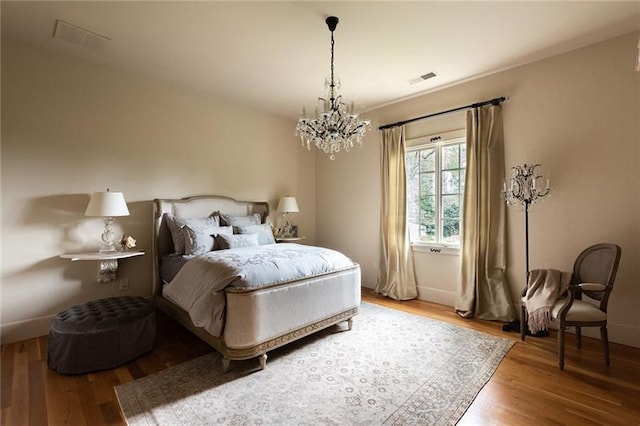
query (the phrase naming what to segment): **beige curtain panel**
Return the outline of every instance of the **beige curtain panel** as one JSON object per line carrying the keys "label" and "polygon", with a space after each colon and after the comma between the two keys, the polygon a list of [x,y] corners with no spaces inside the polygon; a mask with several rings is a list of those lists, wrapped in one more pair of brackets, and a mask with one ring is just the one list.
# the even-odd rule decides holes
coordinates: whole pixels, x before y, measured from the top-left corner
{"label": "beige curtain panel", "polygon": [[375,291],[385,296],[398,300],[409,300],[417,297],[417,290],[414,271],[407,225],[407,215],[404,126],[382,130],[382,153],[381,157],[382,183],[381,231],[382,247],[378,278]]}
{"label": "beige curtain panel", "polygon": [[466,120],[467,146],[467,164],[464,195],[461,258],[461,280],[455,307],[457,313],[463,317],[472,317],[491,320],[511,321],[516,319],[505,274],[506,262],[506,206],[500,195],[505,170],[502,110],[501,105],[491,105],[467,111]]}

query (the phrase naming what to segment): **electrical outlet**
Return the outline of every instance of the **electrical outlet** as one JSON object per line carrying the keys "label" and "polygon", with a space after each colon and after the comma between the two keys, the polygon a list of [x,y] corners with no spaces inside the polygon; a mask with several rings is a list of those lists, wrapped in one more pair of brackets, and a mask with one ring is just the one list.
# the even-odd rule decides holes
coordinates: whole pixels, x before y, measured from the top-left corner
{"label": "electrical outlet", "polygon": [[118,287],[120,291],[127,291],[129,288],[129,282],[127,278],[123,278],[119,279]]}

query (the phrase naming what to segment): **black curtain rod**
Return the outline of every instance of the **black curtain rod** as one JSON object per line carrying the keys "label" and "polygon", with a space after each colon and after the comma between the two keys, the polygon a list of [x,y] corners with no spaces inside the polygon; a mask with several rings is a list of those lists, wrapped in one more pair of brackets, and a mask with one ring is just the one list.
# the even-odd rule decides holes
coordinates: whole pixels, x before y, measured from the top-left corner
{"label": "black curtain rod", "polygon": [[506,100],[505,96],[489,100],[468,105],[459,107],[452,109],[422,116],[390,124],[383,125],[378,128],[380,130],[400,126],[416,121],[436,116],[454,112],[466,109],[473,108],[478,108],[490,104],[494,105],[498,105]]}

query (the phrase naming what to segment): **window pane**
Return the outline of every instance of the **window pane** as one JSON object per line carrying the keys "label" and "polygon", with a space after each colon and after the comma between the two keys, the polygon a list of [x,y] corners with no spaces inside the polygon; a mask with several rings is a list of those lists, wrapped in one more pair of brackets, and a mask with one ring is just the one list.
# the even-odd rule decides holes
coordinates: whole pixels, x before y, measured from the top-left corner
{"label": "window pane", "polygon": [[419,234],[418,230],[420,221],[420,206],[419,167],[419,152],[417,151],[411,152],[405,154],[405,167],[407,178],[407,185],[406,189],[407,193],[407,218],[409,229],[410,239],[419,239]]}
{"label": "window pane", "polygon": [[461,168],[466,168],[466,143],[465,145],[464,143],[459,145],[460,147],[460,154],[461,158],[460,160]]}
{"label": "window pane", "polygon": [[442,148],[442,166],[443,170],[458,169],[460,166],[460,145],[450,145]]}
{"label": "window pane", "polygon": [[414,152],[409,152],[405,154],[405,168],[407,179],[414,179],[417,175],[419,171],[419,151],[412,151]]}
{"label": "window pane", "polygon": [[420,195],[435,195],[436,191],[435,178],[435,172],[424,173],[420,174]]}
{"label": "window pane", "polygon": [[442,194],[456,194],[460,193],[460,170],[452,170],[448,171],[442,171]]}
{"label": "window pane", "polygon": [[420,226],[420,240],[427,242],[436,242],[436,228],[435,221],[430,221]]}
{"label": "window pane", "polygon": [[433,221],[434,223],[436,218],[435,201],[435,196],[422,196],[420,202],[420,224]]}
{"label": "window pane", "polygon": [[450,244],[456,244],[459,242],[460,222],[460,195],[449,195],[442,197],[442,242]]}
{"label": "window pane", "polygon": [[437,241],[436,236],[436,223],[435,196],[421,196],[420,215],[420,235],[419,239],[422,241],[433,242]]}
{"label": "window pane", "polygon": [[419,224],[420,210],[419,197],[415,196],[407,199],[407,217],[408,223],[413,224]]}
{"label": "window pane", "polygon": [[447,195],[442,197],[442,213],[441,217],[444,219],[458,219],[460,216],[460,195]]}
{"label": "window pane", "polygon": [[443,219],[443,242],[450,244],[458,244],[460,240],[460,236],[459,227],[460,223],[458,219]]}
{"label": "window pane", "polygon": [[425,172],[431,171],[435,171],[435,149],[431,148],[432,149],[426,149],[419,151],[420,155],[420,171]]}

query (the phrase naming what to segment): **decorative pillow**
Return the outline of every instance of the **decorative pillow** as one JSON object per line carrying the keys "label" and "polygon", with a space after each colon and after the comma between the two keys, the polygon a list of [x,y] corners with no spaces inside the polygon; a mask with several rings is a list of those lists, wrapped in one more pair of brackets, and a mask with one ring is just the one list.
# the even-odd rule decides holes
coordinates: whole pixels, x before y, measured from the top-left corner
{"label": "decorative pillow", "polygon": [[261,219],[261,215],[259,213],[251,214],[252,215],[237,216],[220,213],[222,225],[231,226],[239,226],[258,225],[262,223]]}
{"label": "decorative pillow", "polygon": [[271,225],[267,223],[258,225],[238,226],[233,226],[234,233],[239,234],[251,234],[255,233],[258,237],[258,245],[272,244],[276,243],[273,233]]}
{"label": "decorative pillow", "polygon": [[196,255],[203,254],[210,251],[218,249],[215,237],[220,234],[233,234],[233,227],[230,226],[226,227],[199,225],[186,225],[182,228],[185,238],[185,255]]}
{"label": "decorative pillow", "polygon": [[216,238],[217,243],[221,249],[226,249],[246,247],[258,246],[258,234],[219,234]]}
{"label": "decorative pillow", "polygon": [[170,231],[174,246],[174,254],[181,255],[185,253],[185,236],[182,228],[186,225],[193,226],[198,225],[215,226],[219,226],[219,216],[212,216],[200,218],[177,218],[171,214],[165,213],[164,216]]}

